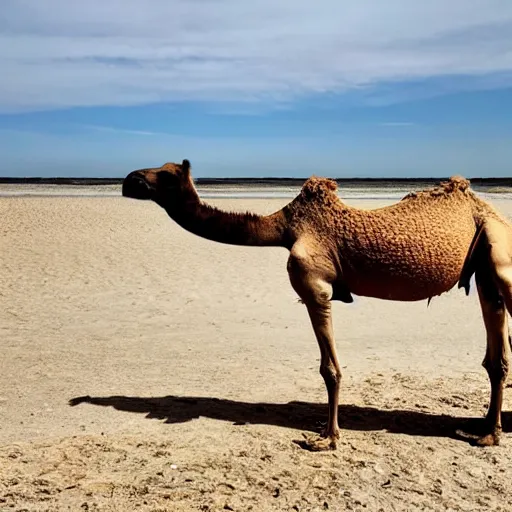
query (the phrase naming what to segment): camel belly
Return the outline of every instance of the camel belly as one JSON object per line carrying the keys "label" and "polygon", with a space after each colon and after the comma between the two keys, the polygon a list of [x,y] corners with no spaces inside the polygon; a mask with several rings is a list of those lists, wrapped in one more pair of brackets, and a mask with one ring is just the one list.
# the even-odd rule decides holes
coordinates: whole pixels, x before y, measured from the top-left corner
{"label": "camel belly", "polygon": [[459,279],[464,262],[471,243],[474,231],[467,231],[455,239],[440,236],[432,238],[418,236],[407,244],[398,243],[374,244],[370,251],[365,247],[356,251],[343,251],[340,255],[344,280],[350,292],[356,295],[401,301],[413,301],[424,300],[443,293],[454,287]]}
{"label": "camel belly", "polygon": [[436,277],[428,278],[424,276],[412,277],[399,277],[395,275],[387,275],[382,273],[373,278],[369,274],[368,279],[354,278],[347,278],[347,286],[351,293],[355,295],[377,298],[386,300],[403,301],[418,301],[428,299],[446,292],[455,286],[458,281],[460,274],[451,273],[450,275],[445,275],[440,278]]}

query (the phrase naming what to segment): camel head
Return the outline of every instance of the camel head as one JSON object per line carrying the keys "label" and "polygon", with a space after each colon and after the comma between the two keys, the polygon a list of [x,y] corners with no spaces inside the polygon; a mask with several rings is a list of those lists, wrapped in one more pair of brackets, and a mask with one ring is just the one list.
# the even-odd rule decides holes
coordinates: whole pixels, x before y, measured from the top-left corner
{"label": "camel head", "polygon": [[142,200],[152,200],[161,206],[168,206],[175,202],[186,189],[191,186],[190,169],[190,162],[184,159],[181,164],[173,163],[167,163],[158,168],[152,168],[136,170],[127,175],[122,184],[122,196]]}

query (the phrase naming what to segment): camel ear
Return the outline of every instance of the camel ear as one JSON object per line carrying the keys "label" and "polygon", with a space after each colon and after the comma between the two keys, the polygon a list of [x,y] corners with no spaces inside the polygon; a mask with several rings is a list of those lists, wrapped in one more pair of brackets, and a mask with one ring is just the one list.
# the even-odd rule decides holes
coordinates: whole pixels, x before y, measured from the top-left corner
{"label": "camel ear", "polygon": [[191,166],[189,160],[185,159],[182,161],[181,168],[183,176],[187,177],[188,178],[190,174],[190,168]]}

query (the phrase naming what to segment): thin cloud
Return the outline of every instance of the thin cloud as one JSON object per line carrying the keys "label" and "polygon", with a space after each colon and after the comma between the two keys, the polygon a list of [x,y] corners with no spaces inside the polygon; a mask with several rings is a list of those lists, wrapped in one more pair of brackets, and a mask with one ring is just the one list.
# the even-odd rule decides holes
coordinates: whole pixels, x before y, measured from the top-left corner
{"label": "thin cloud", "polygon": [[89,130],[96,131],[115,133],[121,133],[133,135],[151,136],[158,135],[162,135],[163,133],[148,131],[137,130],[125,129],[114,127],[109,126],[95,125],[82,124],[77,127]]}
{"label": "thin cloud", "polygon": [[82,106],[129,105],[181,101],[285,103],[307,95],[344,92],[358,87],[391,82],[460,75],[476,77],[484,88],[488,74],[508,77],[501,86],[512,86],[512,3],[508,0],[435,0],[421,3],[408,0],[367,0],[325,0],[321,2],[298,0],[277,3],[269,0],[252,3],[229,0],[202,1],[198,0],[154,0],[149,3],[142,0],[92,0],[82,3],[59,0],[33,1],[3,0],[0,21],[0,64],[4,78],[0,83],[0,112],[14,112]]}

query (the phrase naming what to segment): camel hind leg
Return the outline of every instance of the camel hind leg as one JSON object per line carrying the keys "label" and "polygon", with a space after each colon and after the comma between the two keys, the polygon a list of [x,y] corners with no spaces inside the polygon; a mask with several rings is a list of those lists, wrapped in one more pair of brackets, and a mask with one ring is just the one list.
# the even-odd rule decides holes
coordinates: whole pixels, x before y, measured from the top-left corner
{"label": "camel hind leg", "polygon": [[[489,271],[478,271],[476,277],[477,288],[487,335],[487,346],[483,365],[487,371],[491,386],[491,393],[490,402],[486,418],[485,434],[477,440],[476,444],[482,446],[499,445],[502,428],[501,416],[504,386],[508,371],[508,347],[510,340],[509,336],[507,312],[504,301],[506,294],[508,303],[512,303],[512,287],[500,282],[499,288]],[[501,295],[502,289],[505,293]]]}
{"label": "camel hind leg", "polygon": [[474,260],[475,278],[487,335],[487,347],[483,365],[488,373],[491,386],[491,398],[486,420],[486,434],[476,442],[480,445],[498,445],[502,428],[501,421],[501,415],[503,396],[503,391],[509,368],[509,351],[512,347],[509,336],[507,310],[512,316],[512,228],[508,223],[494,219],[488,219],[483,225],[482,234],[479,238]]}

